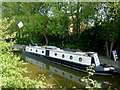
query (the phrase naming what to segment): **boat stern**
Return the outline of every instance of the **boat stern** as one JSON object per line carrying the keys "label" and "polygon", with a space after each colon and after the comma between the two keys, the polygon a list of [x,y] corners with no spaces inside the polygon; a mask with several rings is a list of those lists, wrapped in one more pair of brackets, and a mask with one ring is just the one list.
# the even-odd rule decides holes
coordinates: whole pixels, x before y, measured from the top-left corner
{"label": "boat stern", "polygon": [[114,71],[116,69],[114,67],[110,66],[106,67],[104,67],[104,71]]}

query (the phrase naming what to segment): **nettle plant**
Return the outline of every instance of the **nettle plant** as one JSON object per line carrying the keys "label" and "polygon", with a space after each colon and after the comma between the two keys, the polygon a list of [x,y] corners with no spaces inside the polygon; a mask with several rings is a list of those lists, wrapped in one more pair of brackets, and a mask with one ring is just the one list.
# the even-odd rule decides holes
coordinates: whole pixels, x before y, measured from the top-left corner
{"label": "nettle plant", "polygon": [[94,64],[93,64],[89,67],[87,67],[88,75],[89,76],[84,76],[81,80],[81,81],[86,83],[86,87],[84,88],[101,88],[99,83],[95,80],[91,79],[90,77],[94,75],[95,71],[96,70],[91,69],[96,65]]}
{"label": "nettle plant", "polygon": [[9,46],[13,45],[13,42],[12,41],[8,43],[9,42],[5,42],[7,41],[5,40],[7,36],[10,36],[7,34],[7,30],[10,25],[12,22],[12,20],[9,24],[7,21],[9,19],[4,19],[6,20],[2,20],[2,24],[3,23],[1,28],[3,29],[0,32],[0,65],[2,68],[2,69],[0,68],[1,74],[0,78],[1,82],[0,83],[0,87],[5,88],[51,88],[52,86],[52,85],[45,83],[45,79],[44,81],[42,76],[41,79],[39,81],[30,79],[29,77],[23,77],[22,73],[23,74],[24,73],[28,73],[27,68],[20,67],[24,64],[22,63],[24,62],[20,61],[20,57],[17,57],[17,56],[13,54],[12,49],[8,48]]}

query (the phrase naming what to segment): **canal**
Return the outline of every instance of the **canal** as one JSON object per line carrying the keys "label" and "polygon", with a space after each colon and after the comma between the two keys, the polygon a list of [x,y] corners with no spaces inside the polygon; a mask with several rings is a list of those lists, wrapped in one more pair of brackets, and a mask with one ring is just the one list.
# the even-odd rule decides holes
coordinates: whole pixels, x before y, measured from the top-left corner
{"label": "canal", "polygon": [[[35,79],[39,80],[39,76],[42,75],[44,75],[46,78],[46,82],[51,84],[56,88],[75,88],[73,87],[80,88],[84,88],[86,84],[83,82],[81,82],[81,78],[85,76],[87,76],[87,74],[79,71],[68,68],[61,65],[56,64],[48,60],[43,59],[34,55],[24,53],[20,52],[16,51],[18,52],[15,52],[13,53],[19,56],[20,56],[21,60],[25,60],[23,61],[29,64],[26,64],[22,67],[26,67],[29,69],[26,69],[32,73],[25,74],[23,75],[31,78],[31,79]],[[94,80],[98,80],[96,81],[99,82],[101,84],[101,88],[110,88],[108,87],[120,89],[120,83],[119,85],[120,78],[120,74],[115,74],[111,76],[105,76],[95,75],[91,78]]]}

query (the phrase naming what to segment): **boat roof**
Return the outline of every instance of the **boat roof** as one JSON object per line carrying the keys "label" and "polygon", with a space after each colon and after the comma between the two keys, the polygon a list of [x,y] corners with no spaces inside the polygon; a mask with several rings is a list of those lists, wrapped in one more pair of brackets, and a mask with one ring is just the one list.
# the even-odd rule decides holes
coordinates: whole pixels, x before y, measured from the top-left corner
{"label": "boat roof", "polygon": [[80,52],[67,50],[61,49],[57,50],[59,49],[55,46],[48,46],[44,47],[40,46],[30,46],[30,47],[34,48],[34,47],[38,49],[40,49],[44,48],[54,50],[55,52],[66,53],[71,54],[78,55],[82,56],[80,55],[85,56],[89,56],[86,54],[93,54],[95,52]]}
{"label": "boat roof", "polygon": [[57,49],[57,47],[55,46],[47,46],[44,48],[51,49]]}

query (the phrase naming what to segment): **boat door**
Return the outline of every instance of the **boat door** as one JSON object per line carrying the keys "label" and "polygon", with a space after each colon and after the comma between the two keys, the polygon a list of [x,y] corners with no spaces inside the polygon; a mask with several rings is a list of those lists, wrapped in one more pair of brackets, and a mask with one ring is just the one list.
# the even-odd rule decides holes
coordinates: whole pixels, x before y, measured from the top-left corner
{"label": "boat door", "polygon": [[100,65],[100,63],[97,53],[95,53],[94,52],[93,57],[95,61],[95,65],[98,66]]}
{"label": "boat door", "polygon": [[49,56],[49,50],[46,50],[46,56]]}

